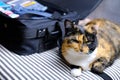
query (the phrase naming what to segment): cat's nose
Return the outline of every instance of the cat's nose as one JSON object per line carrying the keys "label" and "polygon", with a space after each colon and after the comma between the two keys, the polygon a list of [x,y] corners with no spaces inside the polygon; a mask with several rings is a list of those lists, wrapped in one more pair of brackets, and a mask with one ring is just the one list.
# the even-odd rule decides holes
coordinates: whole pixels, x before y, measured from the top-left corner
{"label": "cat's nose", "polygon": [[83,49],[80,49],[80,52],[83,52]]}

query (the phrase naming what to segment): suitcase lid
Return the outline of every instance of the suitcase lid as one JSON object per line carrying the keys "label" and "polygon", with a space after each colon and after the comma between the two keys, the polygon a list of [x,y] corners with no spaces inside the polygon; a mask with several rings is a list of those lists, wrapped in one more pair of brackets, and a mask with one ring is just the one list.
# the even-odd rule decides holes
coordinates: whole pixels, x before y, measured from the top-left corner
{"label": "suitcase lid", "polygon": [[69,12],[70,11],[76,11],[80,16],[79,15],[80,19],[86,18],[85,17],[90,14],[93,10],[97,8],[97,6],[104,0],[35,0],[42,3],[46,5],[48,5],[44,3],[44,1],[50,3],[57,5],[60,9],[65,11],[65,10]]}

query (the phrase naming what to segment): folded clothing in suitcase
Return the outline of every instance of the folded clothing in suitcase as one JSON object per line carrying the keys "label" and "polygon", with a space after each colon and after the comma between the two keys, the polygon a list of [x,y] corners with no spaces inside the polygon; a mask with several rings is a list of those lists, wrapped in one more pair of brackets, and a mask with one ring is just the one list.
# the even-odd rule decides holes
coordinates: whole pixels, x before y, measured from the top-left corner
{"label": "folded clothing in suitcase", "polygon": [[[27,0],[28,1],[26,5],[25,3],[27,2],[24,2],[25,0],[17,0],[17,2],[12,2],[14,3],[6,2],[9,3],[15,6],[11,9],[1,7],[6,10],[14,12],[12,13],[20,15],[17,17],[12,17],[7,14],[3,13],[5,12],[0,12],[0,44],[1,44],[10,50],[18,54],[22,55],[26,55],[31,54],[37,52],[42,52],[48,50],[57,46],[57,42],[64,33],[65,32],[61,29],[64,29],[64,20],[69,19],[69,20],[77,22],[80,19],[84,18],[84,16],[82,17],[79,16],[81,15],[74,11],[66,11],[68,10],[55,5],[55,4],[39,0],[40,4],[39,3],[35,1],[33,2],[33,0],[32,1],[32,3],[28,3],[32,0]],[[36,4],[32,7],[28,6],[35,3],[37,3],[37,6],[41,6],[43,10],[39,10],[39,8],[34,8]],[[89,11],[91,11],[92,7]],[[19,6],[23,5],[22,6],[22,7]],[[96,4],[95,5],[96,7]]]}

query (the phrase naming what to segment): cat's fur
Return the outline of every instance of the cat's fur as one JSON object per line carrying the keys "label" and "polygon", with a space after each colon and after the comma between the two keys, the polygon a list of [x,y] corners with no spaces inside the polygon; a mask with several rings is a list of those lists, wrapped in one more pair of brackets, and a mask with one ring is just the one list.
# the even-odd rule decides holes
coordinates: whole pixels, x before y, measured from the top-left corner
{"label": "cat's fur", "polygon": [[[74,25],[72,22],[68,21],[65,22],[66,31],[66,35],[63,41],[61,49],[62,55],[64,59],[65,59],[68,64],[72,65],[79,66],[79,68],[75,68],[71,70],[71,74],[74,76],[80,76],[82,70],[90,70],[97,73],[102,73],[105,68],[111,65],[116,58],[120,53],[120,25],[118,25],[110,21],[103,19],[95,19],[93,20],[92,20],[87,23],[82,27],[78,25]],[[94,40],[97,39],[97,42]]]}

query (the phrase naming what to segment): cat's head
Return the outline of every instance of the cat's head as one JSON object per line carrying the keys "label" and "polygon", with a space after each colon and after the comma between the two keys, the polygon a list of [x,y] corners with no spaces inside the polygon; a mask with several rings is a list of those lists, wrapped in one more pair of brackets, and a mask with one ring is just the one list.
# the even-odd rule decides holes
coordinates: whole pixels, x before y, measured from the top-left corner
{"label": "cat's head", "polygon": [[62,44],[62,52],[66,52],[67,50],[72,49],[77,52],[80,53],[84,53],[85,54],[89,53],[89,49],[90,50],[88,45],[89,43],[85,34],[85,32],[82,26],[76,25],[72,22],[68,20],[66,20],[65,23],[65,37]]}
{"label": "cat's head", "polygon": [[[92,52],[90,51],[92,51],[96,48],[97,44],[97,40],[96,35],[97,34],[96,29],[91,28],[91,31],[89,27],[88,29],[89,25],[88,27],[89,24],[85,24],[87,25],[83,27],[84,26],[76,25],[72,22],[68,20],[66,20],[65,23],[65,37],[62,44],[62,49],[64,53],[66,50],[72,49],[77,52],[80,53],[88,54]],[[91,27],[93,25],[92,23]]]}

